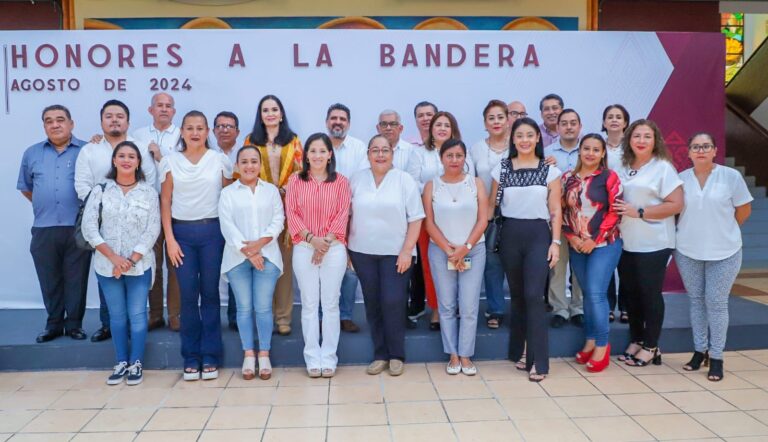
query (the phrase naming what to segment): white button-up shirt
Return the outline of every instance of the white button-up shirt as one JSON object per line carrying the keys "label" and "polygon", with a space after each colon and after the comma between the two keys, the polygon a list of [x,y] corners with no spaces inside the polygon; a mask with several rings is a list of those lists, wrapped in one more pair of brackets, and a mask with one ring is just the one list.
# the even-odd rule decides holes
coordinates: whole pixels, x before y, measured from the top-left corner
{"label": "white button-up shirt", "polygon": [[264,237],[272,237],[271,241],[262,247],[261,251],[262,255],[282,271],[283,263],[277,240],[278,236],[284,228],[285,218],[282,201],[277,187],[263,180],[259,179],[254,191],[239,180],[222,190],[219,202],[219,215],[222,234],[226,241],[221,270],[223,275],[247,259],[240,249],[244,246],[243,241],[254,241]]}
{"label": "white button-up shirt", "polygon": [[[129,270],[124,275],[138,276],[154,268],[155,261],[153,247],[160,232],[160,215],[158,194],[148,182],[139,182],[137,186],[124,194],[121,188],[112,180],[107,180],[103,193],[100,185],[96,186],[85,207],[82,224],[83,238],[94,247],[105,243],[118,255],[129,259],[133,252],[141,254],[142,258]],[[101,276],[112,277],[114,266],[108,258],[97,250],[94,256],[94,271]],[[99,228],[99,203],[102,203],[101,226]]]}
{"label": "white button-up shirt", "polygon": [[[350,183],[352,192],[352,215],[348,245],[349,249],[356,252],[375,255],[398,256],[405,241],[409,223],[425,218],[423,207],[417,183],[405,172],[392,167],[377,188],[371,169],[360,171],[353,176]],[[413,256],[417,255],[414,247]]]}
{"label": "white button-up shirt", "polygon": [[351,136],[347,135],[341,145],[334,148],[334,153],[336,157],[336,171],[349,178],[357,172],[370,167],[367,155],[367,148],[364,142]]}
{"label": "white button-up shirt", "polygon": [[[75,189],[80,200],[84,200],[96,184],[106,183],[106,176],[112,166],[113,147],[104,137],[99,143],[87,143],[81,150],[77,158],[75,168]],[[128,135],[127,140],[135,143],[139,149],[142,156],[142,169],[144,173],[146,182],[154,186],[156,190],[157,176],[155,164],[150,155],[146,144]]]}
{"label": "white button-up shirt", "polygon": [[394,150],[393,166],[398,169],[405,171],[407,171],[408,164],[414,148],[412,144],[400,138],[397,145]]}
{"label": "white button-up shirt", "polygon": [[133,132],[132,136],[136,139],[142,142],[148,146],[151,142],[155,142],[159,146],[162,156],[168,155],[172,152],[179,151],[180,128],[172,124],[164,130],[159,130],[153,124],[148,126],[140,128]]}

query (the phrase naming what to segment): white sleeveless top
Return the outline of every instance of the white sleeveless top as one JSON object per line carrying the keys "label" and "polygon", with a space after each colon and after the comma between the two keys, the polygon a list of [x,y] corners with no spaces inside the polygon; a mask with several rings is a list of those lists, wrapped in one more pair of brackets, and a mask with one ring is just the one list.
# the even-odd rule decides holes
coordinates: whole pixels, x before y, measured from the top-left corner
{"label": "white sleeveless top", "polygon": [[[457,183],[447,183],[436,177],[432,179],[433,186],[432,201],[435,223],[449,242],[453,244],[458,245],[466,243],[477,221],[478,199],[475,177],[466,173],[464,179]],[[484,234],[478,242],[484,242]]]}

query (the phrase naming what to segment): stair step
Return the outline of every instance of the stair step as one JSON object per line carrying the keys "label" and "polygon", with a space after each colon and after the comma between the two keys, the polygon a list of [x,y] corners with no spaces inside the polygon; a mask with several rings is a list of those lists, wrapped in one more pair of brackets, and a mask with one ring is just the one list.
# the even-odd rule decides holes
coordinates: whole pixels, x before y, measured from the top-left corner
{"label": "stair step", "polygon": [[757,248],[743,248],[742,253],[742,259],[745,261],[764,260],[768,259],[768,247],[761,247]]}
{"label": "stair step", "polygon": [[[755,248],[768,247],[768,232],[763,233],[758,233],[744,234],[742,238],[743,247],[746,249],[749,248]],[[768,259],[768,256],[765,257]]]}
{"label": "stair step", "polygon": [[768,198],[760,197],[756,197],[752,202],[752,208],[753,210],[764,209],[768,209]]}
{"label": "stair step", "polygon": [[735,157],[727,157],[725,158],[725,162],[724,164],[729,167],[734,167],[735,165]]}
{"label": "stair step", "polygon": [[747,222],[752,221],[768,221],[768,209],[753,209],[753,210]]}
{"label": "stair step", "polygon": [[744,178],[746,183],[748,187],[755,187],[756,185],[756,179],[755,177],[750,175],[751,176],[745,176]]}
{"label": "stair step", "polygon": [[741,228],[744,236],[755,234],[759,234],[768,232],[768,221],[748,220]]}
{"label": "stair step", "polygon": [[746,172],[746,170],[744,166],[734,166],[733,168],[740,172],[742,176],[744,176]]}
{"label": "stair step", "polygon": [[766,196],[766,187],[764,186],[755,186],[757,187],[753,187],[749,188],[750,192],[754,198],[765,198]]}

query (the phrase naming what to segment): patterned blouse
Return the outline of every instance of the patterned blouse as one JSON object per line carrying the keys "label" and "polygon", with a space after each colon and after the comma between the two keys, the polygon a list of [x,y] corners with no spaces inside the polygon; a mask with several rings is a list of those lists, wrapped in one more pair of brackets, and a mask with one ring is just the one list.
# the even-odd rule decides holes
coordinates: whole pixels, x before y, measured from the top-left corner
{"label": "patterned blouse", "polygon": [[[134,251],[143,256],[133,267],[123,275],[138,276],[153,268],[155,262],[153,247],[160,232],[160,216],[158,195],[154,187],[144,180],[125,195],[113,180],[107,180],[103,193],[100,185],[95,186],[88,198],[83,217],[82,228],[84,239],[95,247],[105,242],[115,253],[128,259]],[[94,271],[101,276],[111,277],[114,267],[111,261],[97,250],[94,257]],[[102,202],[101,227],[99,228],[99,202]]]}
{"label": "patterned blouse", "polygon": [[609,244],[620,238],[619,227],[620,216],[614,211],[612,206],[615,200],[622,197],[622,186],[617,174],[609,169],[598,169],[590,175],[582,179],[579,175],[571,171],[563,175],[561,179],[563,184],[563,233],[568,238],[578,237],[584,239],[591,238],[599,247]]}

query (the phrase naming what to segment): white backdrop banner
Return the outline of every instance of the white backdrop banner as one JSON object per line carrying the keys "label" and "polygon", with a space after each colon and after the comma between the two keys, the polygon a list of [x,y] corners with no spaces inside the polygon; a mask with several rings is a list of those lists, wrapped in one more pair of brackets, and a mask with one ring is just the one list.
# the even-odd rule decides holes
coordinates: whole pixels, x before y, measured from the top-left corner
{"label": "white backdrop banner", "polygon": [[[391,107],[402,115],[406,135],[417,135],[412,106],[423,99],[455,114],[467,145],[485,137],[481,111],[490,99],[523,101],[532,117],[539,119],[539,98],[554,91],[564,97],[566,106],[579,110],[586,130],[599,130],[602,109],[609,103],[624,103],[633,118],[648,116],[673,71],[673,65],[656,33],[433,31],[289,30],[176,30],[168,31],[59,31],[1,32],[3,88],[0,97],[0,127],[6,154],[1,164],[0,206],[3,212],[0,261],[0,308],[42,308],[42,300],[29,249],[32,212],[29,202],[15,189],[21,156],[27,147],[45,138],[39,114],[46,105],[63,104],[72,111],[76,136],[84,140],[100,132],[99,110],[104,101],[117,97],[131,108],[131,131],[151,123],[147,108],[153,93],[164,91],[175,97],[177,125],[185,112],[196,108],[212,118],[220,110],[234,111],[240,118],[241,140],[250,132],[259,98],[272,93],[282,98],[290,124],[303,141],[310,133],[323,130],[327,107],[339,101],[351,109],[351,135],[366,140],[375,133],[378,112]],[[88,306],[98,303],[92,276]]]}

